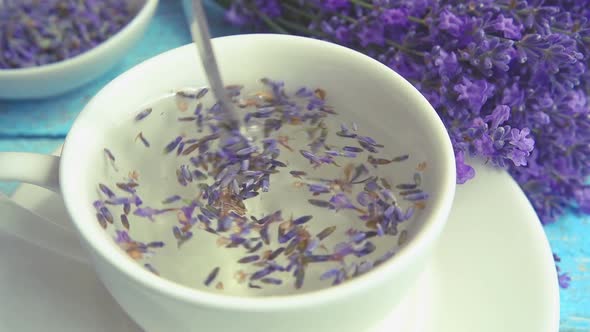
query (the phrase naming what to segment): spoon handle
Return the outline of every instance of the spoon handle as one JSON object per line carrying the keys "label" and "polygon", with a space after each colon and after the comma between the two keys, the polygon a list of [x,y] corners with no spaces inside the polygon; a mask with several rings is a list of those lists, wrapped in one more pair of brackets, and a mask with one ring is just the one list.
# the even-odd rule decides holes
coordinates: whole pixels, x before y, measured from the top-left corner
{"label": "spoon handle", "polygon": [[192,0],[192,9],[193,13],[190,28],[193,39],[199,50],[201,61],[209,81],[212,91],[225,113],[225,118],[228,126],[232,129],[240,129],[240,122],[232,103],[229,99],[225,90],[211,43],[211,39],[206,16],[202,4],[201,0]]}

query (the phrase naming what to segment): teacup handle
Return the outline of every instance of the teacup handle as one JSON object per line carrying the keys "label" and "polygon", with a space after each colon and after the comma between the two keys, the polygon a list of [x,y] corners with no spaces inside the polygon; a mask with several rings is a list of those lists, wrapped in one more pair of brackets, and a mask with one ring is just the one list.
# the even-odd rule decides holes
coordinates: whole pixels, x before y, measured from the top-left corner
{"label": "teacup handle", "polygon": [[[0,230],[63,256],[71,258],[84,263],[88,263],[88,259],[81,245],[77,232],[72,228],[49,220],[19,205],[4,195],[0,194]],[[59,157],[55,156],[31,153],[11,152],[0,152],[0,181],[18,181],[35,185],[48,189],[59,194]]]}

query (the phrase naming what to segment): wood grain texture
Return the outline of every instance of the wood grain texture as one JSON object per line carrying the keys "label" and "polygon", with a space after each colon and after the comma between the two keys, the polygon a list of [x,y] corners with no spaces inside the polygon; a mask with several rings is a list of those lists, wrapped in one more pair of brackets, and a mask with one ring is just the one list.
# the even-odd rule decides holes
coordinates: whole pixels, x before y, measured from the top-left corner
{"label": "wood grain texture", "polygon": [[560,267],[562,271],[566,272],[572,277],[571,286],[567,289],[562,289],[560,293],[561,301],[561,327],[560,332],[586,332],[590,331],[590,216],[580,216],[568,215],[555,223],[544,227],[553,251],[561,257]]}

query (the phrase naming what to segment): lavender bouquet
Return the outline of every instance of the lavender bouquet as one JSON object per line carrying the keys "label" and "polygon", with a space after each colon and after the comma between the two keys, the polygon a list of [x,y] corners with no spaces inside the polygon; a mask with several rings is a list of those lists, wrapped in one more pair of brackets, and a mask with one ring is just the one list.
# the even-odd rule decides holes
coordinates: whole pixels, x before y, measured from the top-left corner
{"label": "lavender bouquet", "polygon": [[590,186],[585,183],[590,171],[590,115],[587,100],[589,74],[587,70],[590,41],[590,12],[584,1],[566,0],[482,0],[476,1],[424,0],[219,0],[227,8],[226,17],[233,24],[254,30],[306,35],[338,43],[358,50],[389,66],[406,78],[425,95],[444,121],[454,145],[457,163],[458,182],[463,183],[476,175],[474,169],[465,162],[466,155],[478,157],[492,164],[506,169],[518,182],[532,203],[543,223],[553,222],[566,211],[590,214]]}

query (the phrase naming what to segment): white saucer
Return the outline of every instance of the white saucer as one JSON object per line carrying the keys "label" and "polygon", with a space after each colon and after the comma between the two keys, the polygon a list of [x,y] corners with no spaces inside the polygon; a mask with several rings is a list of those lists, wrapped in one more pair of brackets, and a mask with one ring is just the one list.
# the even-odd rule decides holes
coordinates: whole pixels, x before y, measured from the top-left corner
{"label": "white saucer", "polygon": [[[550,248],[535,213],[522,192],[507,174],[479,165],[477,178],[465,185],[458,186],[454,207],[434,261],[405,302],[370,332],[400,331],[445,332],[557,332],[559,321],[559,302],[556,275]],[[91,267],[57,255],[6,234],[0,234],[0,331],[98,331],[129,332],[142,331],[125,314],[96,277]],[[69,222],[60,198],[46,190],[23,184],[12,197],[15,201],[49,219],[65,224]]]}

